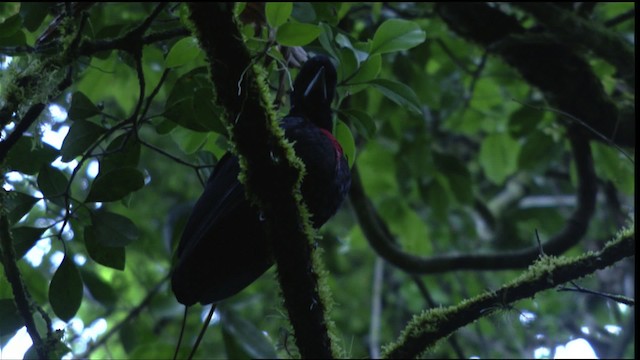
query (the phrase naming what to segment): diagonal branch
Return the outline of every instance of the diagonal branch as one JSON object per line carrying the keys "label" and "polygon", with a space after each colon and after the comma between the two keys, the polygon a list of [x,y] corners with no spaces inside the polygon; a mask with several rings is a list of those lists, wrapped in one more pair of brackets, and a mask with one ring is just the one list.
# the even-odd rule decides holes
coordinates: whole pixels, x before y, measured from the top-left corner
{"label": "diagonal branch", "polygon": [[132,321],[140,315],[144,309],[148,307],[153,299],[162,289],[165,282],[169,279],[169,274],[162,279],[152,288],[148,292],[144,299],[135,307],[130,311],[124,319],[114,326],[97,341],[89,345],[84,353],[77,357],[81,359],[88,359],[93,352],[100,347],[105,345],[112,336],[120,333],[121,329],[127,324]]}
{"label": "diagonal branch", "polygon": [[571,12],[549,3],[517,2],[515,5],[530,14],[539,22],[554,33],[563,41],[570,44],[579,44],[592,51],[596,55],[617,68],[619,77],[625,81],[631,88],[635,88],[635,56],[633,46],[618,35],[604,27],[587,20]]}
{"label": "diagonal branch", "polygon": [[502,12],[500,8],[478,3],[468,4],[446,3],[437,3],[436,11],[452,30],[467,40],[478,44],[499,57],[518,71],[529,84],[539,89],[550,104],[582,120],[597,132],[621,146],[635,147],[635,117],[626,114],[627,110],[623,108],[618,109],[606,92],[601,82],[592,69],[591,65],[563,40],[563,35],[555,31],[534,32],[525,29],[515,17]]}
{"label": "diagonal branch", "polygon": [[5,200],[7,195],[4,190],[0,190],[0,209],[3,213],[0,217],[0,246],[2,249],[2,258],[6,277],[12,288],[17,309],[20,315],[23,319],[28,333],[32,340],[35,349],[39,357],[43,359],[49,358],[49,351],[44,345],[43,340],[37,330],[33,316],[28,291],[23,282],[16,262],[16,257],[12,238],[9,227],[10,227],[7,216],[4,212]]}
{"label": "diagonal branch", "polygon": [[20,121],[18,121],[16,126],[13,132],[8,136],[6,140],[0,142],[0,164],[4,161],[10,150],[28,129],[35,121],[44,109],[46,104],[40,103],[31,106]]}
{"label": "diagonal branch", "polygon": [[544,256],[513,282],[506,285],[494,292],[488,292],[463,302],[459,305],[446,308],[432,309],[414,318],[404,330],[397,342],[386,347],[383,357],[388,358],[414,358],[433,347],[441,339],[445,338],[460,328],[472,323],[481,318],[522,299],[529,298],[542,291],[554,288],[561,284],[578,279],[610,266],[625,258],[635,255],[635,233],[632,225],[629,229],[623,230],[616,239],[608,243],[601,251],[587,253],[575,258],[559,258]]}

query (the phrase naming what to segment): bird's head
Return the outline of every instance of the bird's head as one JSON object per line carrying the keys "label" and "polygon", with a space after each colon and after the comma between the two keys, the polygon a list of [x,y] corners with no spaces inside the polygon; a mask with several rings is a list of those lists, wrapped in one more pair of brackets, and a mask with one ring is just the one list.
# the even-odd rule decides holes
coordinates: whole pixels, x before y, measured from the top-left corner
{"label": "bird's head", "polygon": [[327,130],[331,131],[332,127],[331,112],[331,104],[335,95],[337,79],[337,75],[336,70],[330,59],[326,56],[318,55],[308,60],[302,67],[294,82],[293,91],[291,95],[291,109],[290,114],[303,116],[308,118],[318,126]]}

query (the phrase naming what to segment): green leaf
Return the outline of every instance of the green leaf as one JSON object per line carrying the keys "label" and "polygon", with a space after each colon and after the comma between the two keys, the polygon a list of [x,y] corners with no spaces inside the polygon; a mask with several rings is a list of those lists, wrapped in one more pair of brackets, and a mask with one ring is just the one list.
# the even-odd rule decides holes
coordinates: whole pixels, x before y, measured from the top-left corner
{"label": "green leaf", "polygon": [[7,299],[0,299],[0,337],[3,337],[7,335],[11,335],[24,326],[24,321],[18,312],[14,301],[11,297]]}
{"label": "green leaf", "polygon": [[335,46],[333,39],[333,33],[330,25],[323,23],[319,25],[322,27],[322,31],[318,39],[322,47],[334,58],[338,58],[337,51],[339,50]]}
{"label": "green leaf", "polygon": [[119,168],[110,170],[105,173],[100,173],[93,182],[90,190],[85,202],[107,202],[120,200],[127,195],[144,187],[144,175],[138,169],[129,167]]}
{"label": "green leaf", "polygon": [[348,162],[350,168],[352,167],[355,161],[356,153],[356,148],[354,139],[350,129],[345,123],[341,121],[337,121],[334,132],[336,139],[340,144],[342,148],[344,154]]}
{"label": "green leaf", "polygon": [[[131,321],[129,322],[125,322],[118,333],[118,337],[125,352],[130,355],[136,348],[141,342],[140,339],[144,333],[145,325],[140,322]],[[183,348],[178,354],[177,358],[187,358],[188,354],[187,350]],[[190,348],[188,350],[190,353]],[[127,357],[131,358],[130,356]]]}
{"label": "green leaf", "polygon": [[345,35],[341,33],[338,33],[335,37],[335,41],[341,48],[345,48],[355,50],[355,49],[352,44],[350,38]]}
{"label": "green leaf", "polygon": [[310,2],[316,14],[317,20],[319,22],[327,23],[333,26],[337,25],[340,19],[340,10],[343,3],[341,2],[331,2],[326,1],[322,2]]}
{"label": "green leaf", "polygon": [[194,131],[205,132],[212,131],[226,135],[226,128],[221,122],[220,117],[225,111],[214,103],[215,96],[206,68],[201,67],[188,72],[177,80],[168,97],[165,103],[165,111],[164,116],[173,122],[186,128]]}
{"label": "green leaf", "polygon": [[108,309],[112,309],[118,301],[118,295],[111,285],[93,272],[81,267],[80,272],[85,285],[93,298],[102,305]]}
{"label": "green leaf", "polygon": [[15,14],[5,19],[0,25],[0,46],[4,47],[15,46],[19,46],[26,45],[26,38],[25,34],[22,30],[22,18],[20,14]]}
{"label": "green leaf", "polygon": [[16,47],[23,46],[27,45],[27,39],[25,33],[21,30],[20,30],[10,35],[4,37],[0,36],[0,47]]}
{"label": "green leaf", "polygon": [[293,4],[294,6],[292,14],[292,18],[300,22],[307,23],[316,22],[317,18],[314,8],[310,2],[294,2]]}
{"label": "green leaf", "polygon": [[265,6],[265,13],[267,22],[272,28],[276,28],[286,23],[290,17],[293,9],[293,2],[267,2]]}
{"label": "green leaf", "polygon": [[94,238],[100,245],[110,247],[122,247],[128,245],[139,237],[139,231],[135,224],[127,217],[117,214],[104,211],[106,212],[91,213],[92,225],[91,224]]}
{"label": "green leaf", "polygon": [[23,227],[16,227],[11,230],[13,236],[16,259],[20,259],[41,239],[42,235],[47,228]]}
{"label": "green leaf", "polygon": [[449,190],[447,186],[446,181],[442,176],[434,176],[434,181],[431,182],[428,188],[428,201],[429,207],[433,212],[437,219],[443,220],[447,218],[447,216],[450,200],[450,195]]}
{"label": "green leaf", "polygon": [[171,133],[171,137],[174,141],[180,148],[185,154],[192,154],[201,148],[203,144],[207,141],[209,135],[208,133],[196,132],[180,127],[176,127]]}
{"label": "green leaf", "polygon": [[82,92],[78,91],[73,94],[71,104],[69,109],[68,114],[69,119],[74,120],[83,120],[101,113],[100,109]]}
{"label": "green leaf", "polygon": [[421,105],[420,101],[414,91],[409,87],[404,84],[390,80],[384,79],[376,79],[371,81],[371,85],[382,93],[386,97],[401,106],[406,107],[411,111],[417,114],[422,115]]}
{"label": "green leaf", "polygon": [[518,142],[505,133],[496,133],[490,135],[483,140],[480,150],[479,159],[481,165],[487,178],[495,184],[502,185],[506,178],[516,170],[517,161],[520,151],[520,147]]}
{"label": "green leaf", "polygon": [[[65,174],[59,169],[46,165],[44,165],[39,172],[37,180],[38,186],[46,199],[53,202],[61,207],[65,207],[64,195],[68,184],[68,180]],[[70,189],[69,190],[69,196],[71,196]]]}
{"label": "green leaf", "polygon": [[191,36],[182,39],[176,42],[172,47],[167,56],[165,60],[165,67],[168,68],[178,67],[186,64],[192,61],[198,57],[202,50],[201,50],[195,37]]}
{"label": "green leaf", "polygon": [[91,215],[92,211],[87,207],[77,207],[69,221],[75,234],[81,235],[85,226],[91,225]]}
{"label": "green leaf", "polygon": [[49,301],[55,314],[66,323],[75,315],[80,307],[82,301],[83,285],[78,269],[70,256],[66,255],[56,271],[49,286]]}
{"label": "green leaf", "polygon": [[[13,294],[12,290],[11,285],[4,275],[4,266],[0,266],[0,298],[9,298],[13,299]],[[2,260],[2,253],[1,249],[2,247],[0,245],[0,260]]]}
{"label": "green leaf", "polygon": [[473,182],[470,174],[466,175],[456,174],[448,174],[446,175],[451,192],[458,203],[465,205],[470,205],[474,202],[473,189]]}
{"label": "green leaf", "polygon": [[357,109],[348,109],[344,110],[338,110],[337,114],[339,118],[356,128],[358,134],[362,135],[366,139],[371,139],[375,135],[376,131],[376,126],[375,122],[371,116],[365,112]]}
{"label": "green leaf", "polygon": [[82,120],[78,120],[73,123],[61,147],[60,153],[61,153],[63,162],[68,162],[72,160],[77,156],[82,155],[100,136],[106,132],[106,129],[98,125],[88,121]]}
{"label": "green leaf", "polygon": [[389,19],[380,25],[374,34],[370,54],[378,54],[406,50],[414,47],[425,41],[426,37],[426,33],[421,29],[419,25],[411,21],[400,19]]}
{"label": "green leaf", "polygon": [[34,175],[40,170],[43,165],[47,165],[53,162],[59,155],[58,150],[45,143],[40,143],[34,146],[36,143],[32,137],[28,136],[22,136],[16,143],[8,154],[5,164],[12,170],[15,171],[30,175]]}
{"label": "green leaf", "polygon": [[21,29],[22,25],[22,18],[19,14],[15,14],[5,19],[0,25],[0,38],[9,37],[17,32]]}
{"label": "green leaf", "polygon": [[339,82],[343,82],[347,80],[355,73],[358,68],[359,64],[357,57],[353,49],[346,48],[342,48],[337,51],[339,62],[337,71],[338,73],[338,78]]}
{"label": "green leaf", "polygon": [[[171,343],[167,342],[156,342],[150,343],[137,344],[134,350],[129,353],[128,358],[133,359],[166,359],[170,358],[173,353],[175,349],[175,345]],[[181,358],[187,358],[186,354]],[[146,337],[142,338],[146,340]]]}
{"label": "green leaf", "polygon": [[278,28],[276,36],[276,41],[282,45],[287,46],[303,46],[309,44],[319,36],[322,31],[321,27],[316,25],[294,22],[288,22]]}
{"label": "green leaf", "polygon": [[433,153],[434,163],[439,174],[445,177],[452,194],[460,204],[469,204],[473,202],[473,184],[470,171],[468,169],[459,159],[453,156],[435,151]]}
{"label": "green leaf", "polygon": [[[74,84],[77,89],[85,94],[91,99],[103,99],[109,103],[115,105],[111,108],[117,110],[125,118],[124,114],[133,113],[138,97],[137,91],[139,83],[130,66],[122,60],[128,57],[122,57],[119,52],[113,52],[104,59],[96,57],[92,57],[87,67],[82,74]],[[71,112],[69,114],[70,119],[75,120]],[[81,116],[86,117],[87,113]],[[87,114],[95,113],[95,111]]]}
{"label": "green leaf", "polygon": [[155,131],[159,134],[164,135],[168,134],[179,125],[167,118],[158,123],[155,127]]}
{"label": "green leaf", "polygon": [[519,154],[517,163],[520,170],[532,171],[545,169],[549,167],[549,163],[553,161],[553,159],[557,158],[559,148],[552,137],[540,131],[535,131],[526,137]]}
{"label": "green leaf", "polygon": [[101,245],[98,241],[95,235],[95,231],[93,225],[85,227],[84,232],[84,236],[85,246],[87,250],[87,253],[91,259],[102,265],[118,270],[124,270],[125,266],[125,247],[112,247]]}
{"label": "green leaf", "polygon": [[596,171],[599,178],[608,179],[623,193],[629,196],[634,196],[635,192],[635,166],[618,150],[608,145],[597,142],[592,142],[591,144]]}
{"label": "green leaf", "polygon": [[509,124],[508,122],[509,133],[515,138],[526,136],[532,132],[538,125],[545,115],[541,110],[532,108],[531,106],[523,106],[510,114],[509,119]]}
{"label": "green leaf", "polygon": [[360,64],[359,68],[357,68],[354,75],[348,77],[349,79],[346,85],[353,84],[360,84],[369,82],[377,78],[377,77],[380,72],[382,63],[380,54],[371,56],[366,60]]}
{"label": "green leaf", "polygon": [[28,31],[33,32],[39,28],[48,13],[48,9],[51,4],[44,2],[21,2],[20,9],[20,14],[22,18],[23,24]]}
{"label": "green leaf", "polygon": [[141,145],[139,141],[136,141],[135,136],[131,133],[125,133],[115,138],[109,145],[106,150],[105,155],[100,161],[100,173],[106,173],[114,169],[121,168],[132,167],[134,168],[138,166],[140,157]]}
{"label": "green leaf", "polygon": [[11,224],[17,223],[23,216],[27,214],[39,199],[17,191],[12,191],[10,196],[6,197],[5,202],[5,206],[8,213],[8,217]]}
{"label": "green leaf", "polygon": [[254,359],[258,358],[273,359],[278,358],[278,355],[273,344],[269,340],[260,329],[250,322],[237,315],[235,311],[225,306],[219,306],[220,322],[222,327],[226,350],[229,358],[243,358]]}

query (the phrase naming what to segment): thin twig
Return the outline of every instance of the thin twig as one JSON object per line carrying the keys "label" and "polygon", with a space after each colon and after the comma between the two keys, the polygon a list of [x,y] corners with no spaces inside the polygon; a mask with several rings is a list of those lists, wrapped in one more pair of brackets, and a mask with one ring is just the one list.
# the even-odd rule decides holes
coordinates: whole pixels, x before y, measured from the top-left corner
{"label": "thin twig", "polygon": [[[418,288],[423,297],[431,309],[437,308],[438,306],[431,295],[429,291],[422,280],[419,275],[411,275],[411,277]],[[464,355],[464,352],[458,341],[456,334],[451,334],[447,339],[447,341],[450,345],[456,355],[456,358],[463,359],[468,357]]]}
{"label": "thin twig", "polygon": [[31,106],[20,121],[18,121],[16,126],[13,132],[8,136],[6,140],[0,142],[0,164],[4,161],[10,150],[34,122],[45,108],[45,104],[39,103]]}
{"label": "thin twig", "polygon": [[569,291],[583,293],[603,297],[628,306],[635,306],[635,300],[621,295],[618,295],[601,292],[596,291],[583,288],[578,285],[573,281],[569,282],[575,287],[572,288],[563,286],[556,290],[560,292]]}
{"label": "thin twig", "polygon": [[170,68],[164,70],[158,83],[151,93],[147,99],[146,104],[143,110],[140,115],[141,119],[145,119],[152,102],[155,97],[159,92],[167,77],[171,70]]}
{"label": "thin twig", "polygon": [[176,346],[173,358],[173,360],[176,360],[178,355],[179,351],[182,341],[183,338],[186,325],[188,310],[189,306],[185,306],[183,318],[179,335],[178,342]]}
{"label": "thin twig", "polygon": [[169,273],[153,287],[139,305],[132,309],[126,317],[109,331],[96,342],[90,345],[84,353],[79,356],[79,358],[87,358],[98,348],[106,344],[107,341],[114,335],[119,333],[122,327],[134,319],[148,306],[155,295],[159,292],[163,284],[169,279],[170,275]]}
{"label": "thin twig", "polygon": [[369,343],[369,354],[372,359],[376,359],[380,358],[380,331],[382,308],[382,291],[384,279],[384,261],[381,257],[376,257],[374,268],[373,282],[371,298],[371,311],[370,320]]}
{"label": "thin twig", "polygon": [[472,71],[466,67],[466,66],[461,60],[457,58],[449,48],[444,42],[442,39],[437,38],[434,43],[438,44],[454,63],[463,71],[469,75],[474,75],[474,71]]}
{"label": "thin twig", "polygon": [[200,332],[192,349],[187,359],[191,360],[195,354],[200,343],[204,336],[204,334],[209,324],[214,313],[216,308],[216,303],[212,304],[209,312]]}
{"label": "thin twig", "polygon": [[[3,250],[3,264],[6,277],[12,288],[17,309],[23,320],[34,347],[39,357],[44,359],[49,358],[49,354],[37,329],[33,316],[27,288],[23,282],[16,261],[16,257],[8,219],[5,213],[0,216],[0,244]],[[0,196],[3,211],[6,196],[6,192],[0,189]]]}
{"label": "thin twig", "polygon": [[624,13],[618,15],[611,19],[606,21],[604,24],[607,28],[613,27],[623,22],[628,20],[635,19],[635,6],[634,8]]}
{"label": "thin twig", "polygon": [[513,303],[520,300],[533,297],[537,293],[553,288],[561,284],[586,276],[611,265],[635,254],[635,233],[625,233],[597,252],[586,253],[580,256],[561,261],[545,258],[538,261],[540,265],[535,265],[520,276],[517,281],[504,286],[496,291],[490,291],[468,300],[459,305],[444,308],[432,309],[415,317],[404,330],[398,341],[386,347],[383,357],[392,358],[413,358],[431,348],[440,340],[448,336],[459,329],[497,310],[496,303],[500,307],[511,308]]}
{"label": "thin twig", "polygon": [[469,87],[465,96],[465,102],[462,109],[467,109],[470,103],[472,98],[475,91],[475,88],[482,72],[484,70],[488,56],[488,51],[485,51],[482,57],[480,62],[472,74],[472,78]]}
{"label": "thin twig", "polygon": [[536,227],[535,232],[536,238],[540,253],[540,257],[545,257],[546,255],[543,248],[542,243],[537,229]]}
{"label": "thin twig", "polygon": [[605,136],[580,119],[564,111],[557,109],[549,107],[540,107],[535,105],[529,104],[514,98],[512,100],[522,105],[541,111],[549,111],[558,114],[562,115],[570,119],[589,130],[593,134],[605,141],[609,145],[614,147],[621,153],[633,164],[635,164],[633,158],[619,146],[610,139]]}

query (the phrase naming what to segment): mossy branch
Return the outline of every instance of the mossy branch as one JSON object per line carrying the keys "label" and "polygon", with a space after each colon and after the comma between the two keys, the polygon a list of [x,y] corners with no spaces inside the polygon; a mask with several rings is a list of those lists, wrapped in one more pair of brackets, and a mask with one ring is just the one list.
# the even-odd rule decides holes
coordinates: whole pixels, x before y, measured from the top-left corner
{"label": "mossy branch", "polygon": [[5,200],[8,195],[5,190],[0,190],[0,247],[2,250],[2,260],[6,277],[12,288],[15,303],[19,314],[22,318],[39,358],[44,359],[49,359],[50,349],[44,346],[44,342],[37,329],[33,316],[33,311],[27,289],[22,279],[18,266],[8,219],[6,213]]}
{"label": "mossy branch", "polygon": [[[539,246],[533,246],[517,250],[496,252],[487,254],[444,254],[427,257],[413,255],[404,251],[395,244],[393,237],[387,226],[367,197],[364,191],[357,168],[355,165],[352,174],[352,184],[350,192],[350,198],[356,215],[366,237],[374,250],[383,258],[399,268],[414,274],[431,274],[457,270],[500,270],[525,268],[536,259],[540,251]],[[595,208],[597,189],[596,178],[591,151],[587,138],[576,128],[572,128],[568,134],[576,167],[578,183],[576,198],[577,205],[572,215],[567,221],[562,230],[541,245],[544,252],[551,255],[559,255],[579,243],[586,232]]]}
{"label": "mossy branch", "polygon": [[632,45],[617,34],[603,26],[587,20],[572,12],[557,6],[552,3],[530,3],[513,3],[518,7],[532,15],[540,23],[556,34],[559,38],[567,43],[581,45],[612,65],[618,70],[618,76],[626,82],[630,88],[635,88],[635,56]]}
{"label": "mossy branch", "polygon": [[464,301],[456,306],[428,310],[419,315],[414,317],[402,333],[398,341],[385,347],[383,358],[414,358],[429,350],[441,339],[445,338],[460,328],[470,324],[481,318],[497,311],[509,307],[513,302],[532,297],[539,292],[553,288],[564,283],[578,279],[610,266],[627,257],[635,256],[635,240],[634,225],[632,224],[617,235],[615,239],[606,244],[603,249],[595,253],[590,252],[574,258],[543,256],[517,279],[493,292],[488,292],[474,298]]}
{"label": "mossy branch", "polygon": [[[447,2],[437,3],[436,11],[450,28],[462,37],[478,44],[493,54],[497,55],[518,71],[527,82],[541,91],[552,106],[582,121],[600,135],[591,134],[593,139],[600,141],[602,136],[621,146],[635,147],[635,117],[628,116],[626,107],[618,109],[606,92],[600,80],[596,75],[589,63],[564,41],[565,32],[554,31],[534,32],[524,28],[516,18],[484,3],[462,4]],[[486,26],[489,22],[493,26]]]}
{"label": "mossy branch", "polygon": [[245,186],[247,198],[257,205],[265,219],[267,237],[271,244],[286,308],[293,328],[298,348],[303,358],[325,358],[337,356],[332,350],[332,342],[328,330],[331,325],[325,318],[327,292],[316,268],[318,261],[313,248],[314,232],[310,225],[308,212],[302,201],[300,190],[301,179],[304,174],[304,164],[296,157],[291,144],[284,140],[283,132],[276,122],[268,92],[259,67],[253,62],[236,23],[233,3],[189,3],[190,19],[194,24],[196,36],[208,59],[211,78],[216,90],[218,102],[226,109],[231,138],[240,161],[242,172],[239,178]]}

